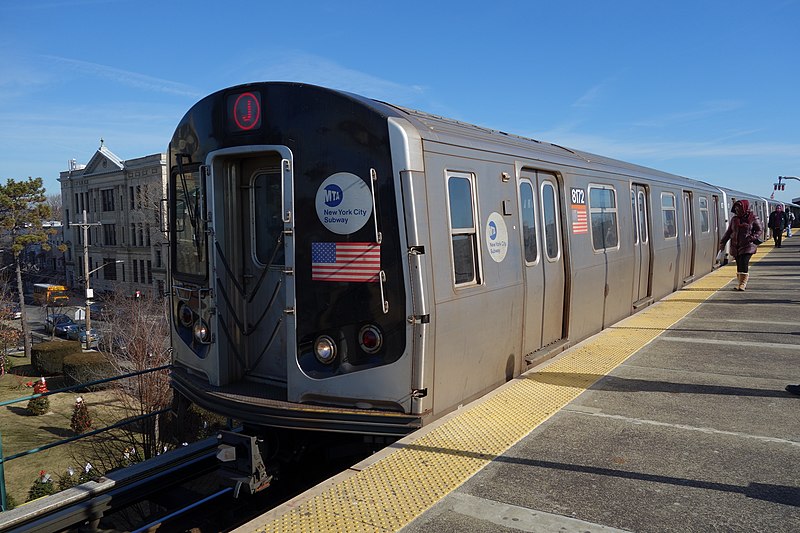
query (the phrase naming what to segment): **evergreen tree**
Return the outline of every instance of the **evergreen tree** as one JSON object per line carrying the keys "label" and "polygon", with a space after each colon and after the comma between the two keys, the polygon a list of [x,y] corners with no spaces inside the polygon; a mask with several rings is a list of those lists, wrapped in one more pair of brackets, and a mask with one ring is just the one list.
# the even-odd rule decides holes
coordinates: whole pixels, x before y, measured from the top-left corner
{"label": "evergreen tree", "polygon": [[76,434],[81,434],[88,430],[91,426],[92,421],[86,404],[80,396],[76,400],[71,419],[70,427]]}
{"label": "evergreen tree", "polygon": [[22,315],[21,322],[24,339],[25,357],[31,358],[31,347],[30,332],[24,302],[22,274],[23,259],[22,254],[27,247],[33,244],[42,244],[43,249],[50,249],[47,244],[48,234],[43,227],[43,222],[50,217],[50,207],[46,204],[47,200],[43,186],[42,178],[30,178],[26,181],[19,181],[9,178],[5,185],[0,185],[0,229],[8,233],[11,239],[11,249],[16,270],[18,296]]}

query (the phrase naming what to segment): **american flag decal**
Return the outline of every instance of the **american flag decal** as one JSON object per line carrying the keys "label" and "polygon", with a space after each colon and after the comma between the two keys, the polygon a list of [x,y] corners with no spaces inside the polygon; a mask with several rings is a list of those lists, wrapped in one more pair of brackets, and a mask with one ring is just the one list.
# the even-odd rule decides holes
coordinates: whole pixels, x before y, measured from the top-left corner
{"label": "american flag decal", "polygon": [[586,205],[578,204],[572,204],[572,226],[573,234],[581,234],[588,233],[587,209]]}
{"label": "american flag decal", "polygon": [[380,264],[380,244],[367,242],[312,242],[312,280],[318,281],[353,282],[379,282]]}

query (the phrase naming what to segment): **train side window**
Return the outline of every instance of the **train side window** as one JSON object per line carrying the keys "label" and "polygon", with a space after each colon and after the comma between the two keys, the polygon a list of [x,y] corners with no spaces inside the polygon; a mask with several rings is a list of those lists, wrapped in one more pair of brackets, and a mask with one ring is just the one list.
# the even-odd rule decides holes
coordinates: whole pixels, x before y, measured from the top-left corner
{"label": "train side window", "polygon": [[480,284],[480,279],[478,255],[476,218],[472,176],[464,174],[449,175],[448,182],[448,201],[454,275],[454,282],[456,286]]}
{"label": "train side window", "polygon": [[675,195],[671,193],[662,193],[661,196],[662,214],[662,218],[664,230],[664,237],[668,239],[677,237],[677,227]]}
{"label": "train side window", "polygon": [[600,185],[589,185],[589,207],[592,232],[592,242],[595,252],[619,247],[618,234],[617,211],[616,192],[613,187]]}
{"label": "train side window", "polygon": [[558,210],[555,190],[552,183],[548,182],[544,182],[541,189],[544,232],[545,248],[548,260],[552,261],[557,260],[560,254],[560,248],[558,228],[558,218],[557,214]]}
{"label": "train side window", "polygon": [[709,216],[708,199],[704,195],[699,198],[699,205],[701,221],[701,233],[708,233],[710,230]]}
{"label": "train side window", "polygon": [[520,200],[522,223],[523,243],[524,247],[525,261],[530,264],[535,263],[538,259],[538,251],[536,231],[536,225],[535,206],[533,188],[530,182],[526,181],[520,181]]}

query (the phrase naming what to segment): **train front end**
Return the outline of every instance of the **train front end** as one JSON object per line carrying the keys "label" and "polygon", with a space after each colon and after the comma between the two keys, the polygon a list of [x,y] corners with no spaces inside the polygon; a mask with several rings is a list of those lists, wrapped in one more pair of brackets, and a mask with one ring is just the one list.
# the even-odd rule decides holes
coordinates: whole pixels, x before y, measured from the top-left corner
{"label": "train front end", "polygon": [[421,393],[415,383],[414,325],[406,318],[414,313],[408,288],[408,263],[397,171],[393,168],[389,126],[392,109],[365,99],[312,86],[286,83],[258,83],[226,89],[202,99],[183,117],[169,147],[170,281],[173,384],[176,396],[252,427],[305,429],[399,437],[420,426],[422,414],[413,399]]}

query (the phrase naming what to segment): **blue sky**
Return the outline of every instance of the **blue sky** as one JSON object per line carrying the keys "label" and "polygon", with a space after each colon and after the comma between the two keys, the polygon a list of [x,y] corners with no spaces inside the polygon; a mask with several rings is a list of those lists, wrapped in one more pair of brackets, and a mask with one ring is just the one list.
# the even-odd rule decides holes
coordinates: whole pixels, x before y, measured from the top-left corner
{"label": "blue sky", "polygon": [[[261,80],[301,81],[332,87],[488,127],[572,147],[765,196],[769,195],[778,175],[800,176],[800,72],[798,68],[800,0],[724,1],[682,0],[530,1],[361,1],[49,0],[0,0],[0,180],[43,177],[48,193],[59,192],[58,176],[72,158],[87,164],[103,138],[106,146],[123,160],[165,151],[174,128],[188,107],[207,94],[230,85]],[[789,181],[785,192],[775,194],[781,201],[800,196],[800,182]]]}

